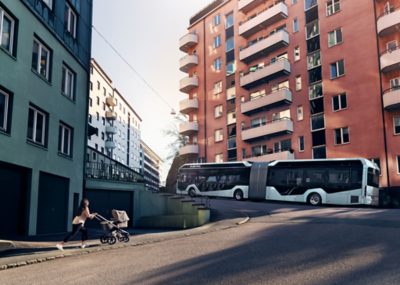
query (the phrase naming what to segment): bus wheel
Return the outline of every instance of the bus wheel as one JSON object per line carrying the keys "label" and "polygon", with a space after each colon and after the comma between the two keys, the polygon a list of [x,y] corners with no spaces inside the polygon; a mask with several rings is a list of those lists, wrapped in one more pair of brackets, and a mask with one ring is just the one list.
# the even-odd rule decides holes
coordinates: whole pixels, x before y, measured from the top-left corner
{"label": "bus wheel", "polygon": [[314,206],[318,206],[322,204],[322,200],[321,196],[317,193],[311,193],[308,197],[308,199],[307,200],[309,204]]}
{"label": "bus wheel", "polygon": [[238,201],[244,200],[243,199],[243,192],[240,190],[236,190],[234,193],[234,199]]}
{"label": "bus wheel", "polygon": [[190,188],[188,193],[190,197],[195,197],[196,196],[195,191],[192,187],[191,190]]}

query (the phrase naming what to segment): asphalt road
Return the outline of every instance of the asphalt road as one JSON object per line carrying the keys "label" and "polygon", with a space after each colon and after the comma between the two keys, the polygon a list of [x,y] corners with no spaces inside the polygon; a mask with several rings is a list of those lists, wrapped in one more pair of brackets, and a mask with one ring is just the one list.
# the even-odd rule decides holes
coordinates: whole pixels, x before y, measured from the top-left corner
{"label": "asphalt road", "polygon": [[400,284],[400,211],[364,208],[328,207],[315,208],[303,205],[242,202],[212,199],[210,205],[223,211],[218,217],[222,219],[240,215],[250,215],[251,221],[238,227],[188,237],[184,237],[152,244],[100,252],[7,270],[0,273],[0,284],[243,284],[305,284],[309,285],[358,284]]}

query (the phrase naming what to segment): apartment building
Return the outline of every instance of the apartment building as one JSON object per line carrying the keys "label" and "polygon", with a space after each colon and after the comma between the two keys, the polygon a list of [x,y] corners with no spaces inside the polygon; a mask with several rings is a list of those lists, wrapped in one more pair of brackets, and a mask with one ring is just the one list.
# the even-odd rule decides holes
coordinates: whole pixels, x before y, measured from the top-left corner
{"label": "apartment building", "polygon": [[400,0],[322,0],[216,0],[190,18],[188,32],[179,40],[179,47],[185,54],[180,61],[180,70],[187,74],[180,82],[180,91],[186,94],[180,105],[180,112],[187,115],[188,121],[180,126],[180,133],[189,137],[189,143],[180,149],[180,154],[196,154],[199,161],[215,162],[240,160],[267,161],[282,159],[296,159],[350,157],[362,157],[373,159],[381,168],[381,186],[400,186],[400,97],[399,88],[400,66],[399,31],[400,17]]}
{"label": "apartment building", "polygon": [[118,162],[140,172],[143,166],[143,162],[140,158],[140,152],[141,124],[142,120],[121,93],[114,87],[111,79],[96,61],[92,58],[91,63],[90,92],[89,105],[89,124],[97,129],[96,133],[88,138],[88,146],[104,154]]}
{"label": "apartment building", "polygon": [[0,231],[0,237],[35,235],[65,232],[70,226],[74,208],[82,197],[86,138],[88,91],[91,43],[92,1],[38,0],[0,0],[0,182],[1,188],[0,215],[3,219]]}
{"label": "apartment building", "polygon": [[160,186],[160,171],[161,165],[164,161],[143,141],[141,141],[142,155],[144,163],[143,164],[143,173],[145,185],[148,190],[158,191]]}

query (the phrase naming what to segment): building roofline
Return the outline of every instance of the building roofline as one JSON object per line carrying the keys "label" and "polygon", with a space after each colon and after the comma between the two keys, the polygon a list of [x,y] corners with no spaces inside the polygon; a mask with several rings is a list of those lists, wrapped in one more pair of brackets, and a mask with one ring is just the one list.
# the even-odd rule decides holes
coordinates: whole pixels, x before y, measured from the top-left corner
{"label": "building roofline", "polygon": [[152,154],[161,162],[159,163],[163,163],[164,162],[162,158],[154,151],[142,140],[140,140],[141,144],[145,147],[144,148],[148,149],[151,153]]}
{"label": "building roofline", "polygon": [[224,5],[230,1],[231,0],[215,0],[209,4],[202,9],[191,17],[190,16],[189,24],[189,28],[193,27],[196,24],[202,20],[207,16]]}
{"label": "building roofline", "polygon": [[91,62],[95,68],[99,71],[101,76],[108,81],[110,85],[112,84],[112,80],[111,79],[100,65],[94,58],[91,58]]}
{"label": "building roofline", "polygon": [[142,121],[142,119],[137,113],[127,100],[117,88],[113,88],[113,91],[118,93],[122,99],[126,104],[132,111],[140,121],[141,123]]}

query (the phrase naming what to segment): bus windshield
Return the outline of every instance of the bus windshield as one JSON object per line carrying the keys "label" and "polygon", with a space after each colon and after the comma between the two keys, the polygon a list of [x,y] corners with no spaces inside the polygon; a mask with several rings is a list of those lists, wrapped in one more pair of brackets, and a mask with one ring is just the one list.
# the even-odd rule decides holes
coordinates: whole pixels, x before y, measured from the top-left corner
{"label": "bus windshield", "polygon": [[369,168],[368,168],[367,185],[370,186],[374,187],[379,188],[379,171],[377,169]]}

